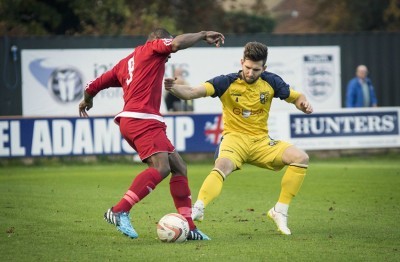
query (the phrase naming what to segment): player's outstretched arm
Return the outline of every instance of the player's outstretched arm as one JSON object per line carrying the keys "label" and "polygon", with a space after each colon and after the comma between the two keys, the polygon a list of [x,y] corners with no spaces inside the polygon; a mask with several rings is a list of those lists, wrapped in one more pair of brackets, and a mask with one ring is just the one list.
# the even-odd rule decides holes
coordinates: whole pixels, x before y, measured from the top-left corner
{"label": "player's outstretched arm", "polygon": [[184,100],[190,100],[202,97],[205,97],[206,93],[206,88],[202,85],[195,87],[194,87],[187,85],[180,85],[175,82],[176,79],[172,78],[165,78],[164,83],[165,90],[171,93],[177,97]]}
{"label": "player's outstretched arm", "polygon": [[303,112],[307,114],[311,114],[313,112],[313,108],[312,106],[307,99],[302,93],[294,102],[296,108]]}
{"label": "player's outstretched arm", "polygon": [[89,82],[86,87],[84,93],[84,99],[80,102],[79,107],[79,113],[80,117],[89,117],[87,113],[93,106],[93,99],[97,94],[99,92],[110,87],[120,87],[122,86],[117,77],[116,73],[118,70],[119,65],[122,59],[118,64],[111,69],[104,73],[94,80]]}
{"label": "player's outstretched arm", "polygon": [[84,99],[80,102],[79,107],[79,116],[82,117],[88,117],[90,116],[86,113],[93,107],[93,97],[89,95],[85,90],[84,93]]}
{"label": "player's outstretched arm", "polygon": [[217,46],[215,47],[219,47],[224,43],[224,39],[225,39],[224,35],[218,32],[212,31],[203,31],[196,33],[192,33],[182,34],[175,37],[171,43],[172,49],[175,52],[179,50],[185,49],[190,47],[202,40],[206,41],[209,44],[213,44]]}

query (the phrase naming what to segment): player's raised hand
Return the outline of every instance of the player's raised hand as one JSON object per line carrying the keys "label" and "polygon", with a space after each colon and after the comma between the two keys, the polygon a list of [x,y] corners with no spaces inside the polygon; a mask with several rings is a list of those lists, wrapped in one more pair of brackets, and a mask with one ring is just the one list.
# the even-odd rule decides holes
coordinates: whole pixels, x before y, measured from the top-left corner
{"label": "player's raised hand", "polygon": [[209,44],[215,44],[216,47],[220,47],[224,42],[225,39],[224,35],[218,32],[212,31],[207,31],[206,34],[205,41]]}

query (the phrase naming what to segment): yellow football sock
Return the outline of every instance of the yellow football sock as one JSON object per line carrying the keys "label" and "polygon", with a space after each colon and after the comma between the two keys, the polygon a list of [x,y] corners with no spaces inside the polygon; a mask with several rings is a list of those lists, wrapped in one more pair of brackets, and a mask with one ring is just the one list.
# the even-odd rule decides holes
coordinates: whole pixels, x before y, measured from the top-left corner
{"label": "yellow football sock", "polygon": [[294,164],[288,167],[283,177],[282,176],[281,187],[281,191],[278,202],[280,202],[286,204],[290,204],[290,203],[293,198],[298,192],[302,184],[306,174],[307,166],[308,165]]}
{"label": "yellow football sock", "polygon": [[221,192],[225,175],[223,174],[221,170],[217,169],[213,169],[204,181],[199,192],[199,194],[197,200],[201,200],[204,204],[205,208],[211,201],[217,197],[218,197]]}

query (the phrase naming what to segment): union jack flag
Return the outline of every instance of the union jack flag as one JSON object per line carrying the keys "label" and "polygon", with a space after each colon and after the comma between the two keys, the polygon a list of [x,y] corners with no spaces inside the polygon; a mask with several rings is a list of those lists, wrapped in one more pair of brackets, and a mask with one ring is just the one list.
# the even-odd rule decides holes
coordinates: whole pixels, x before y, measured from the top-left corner
{"label": "union jack flag", "polygon": [[216,145],[219,144],[220,141],[222,136],[223,127],[222,116],[220,115],[221,116],[217,116],[214,118],[214,122],[210,122],[208,121],[205,123],[204,132],[206,139],[209,143]]}

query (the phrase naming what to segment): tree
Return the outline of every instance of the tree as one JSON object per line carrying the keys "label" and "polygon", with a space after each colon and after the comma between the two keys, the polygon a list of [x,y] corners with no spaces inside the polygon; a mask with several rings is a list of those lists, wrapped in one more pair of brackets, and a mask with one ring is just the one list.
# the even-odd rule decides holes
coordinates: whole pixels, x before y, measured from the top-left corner
{"label": "tree", "polygon": [[[168,1],[160,0],[89,0],[85,1],[77,0],[2,0],[0,4],[0,33],[10,35],[147,35],[153,28],[162,26],[174,34],[204,30],[214,30],[226,33],[259,32],[272,32],[273,22],[259,7],[257,14],[234,13],[226,13],[221,6],[221,1],[209,0],[172,0]],[[228,17],[228,22],[223,20],[226,16]]]}
{"label": "tree", "polygon": [[399,31],[400,29],[400,0],[390,0],[389,6],[387,8],[384,13],[384,21],[387,25],[387,30],[392,31]]}
{"label": "tree", "polygon": [[165,15],[161,15],[163,1],[149,1],[136,0],[134,4],[130,1],[122,0],[91,0],[87,1],[75,0],[5,0],[0,3],[0,33],[11,35],[110,35],[133,34],[145,34],[156,25],[163,24],[167,29],[172,31],[176,30],[175,24],[174,20]]}
{"label": "tree", "polygon": [[317,1],[312,0],[308,0],[309,4],[313,4],[316,5],[315,12],[313,17],[320,28],[320,32],[344,32],[367,31],[382,31],[391,30],[396,28],[399,29],[399,0],[351,0],[338,0],[334,1],[326,0],[321,0]]}
{"label": "tree", "polygon": [[272,32],[275,25],[275,22],[271,18],[247,14],[243,12],[231,12],[226,14],[223,20],[223,28],[225,28],[224,32],[231,33],[241,34],[248,33],[260,33],[262,32],[267,33]]}

